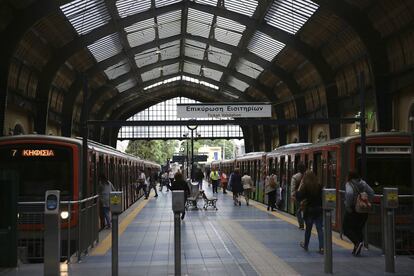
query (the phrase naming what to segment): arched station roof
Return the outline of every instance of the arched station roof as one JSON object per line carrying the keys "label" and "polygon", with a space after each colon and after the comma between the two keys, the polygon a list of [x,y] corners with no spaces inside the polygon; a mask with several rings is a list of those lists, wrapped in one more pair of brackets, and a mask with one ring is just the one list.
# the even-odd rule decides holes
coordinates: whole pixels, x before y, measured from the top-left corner
{"label": "arched station roof", "polygon": [[[364,74],[369,106],[375,111],[377,130],[389,130],[393,128],[392,105],[394,92],[406,84],[413,63],[412,42],[414,3],[409,0],[258,0],[58,0],[52,1],[30,0],[2,0],[0,4],[2,15],[0,19],[1,44],[0,61],[1,72],[0,81],[0,127],[5,133],[5,120],[9,109],[19,107],[33,118],[35,132],[46,133],[50,124],[60,126],[62,135],[71,136],[79,133],[85,76],[88,84],[88,112],[91,119],[126,118],[128,114],[139,112],[149,104],[169,97],[171,93],[209,101],[244,102],[265,101],[273,103],[275,118],[343,117],[358,108],[358,75]],[[260,130],[265,137],[252,139],[263,140],[266,148],[271,148],[272,137],[278,137],[279,144],[285,143],[290,127],[259,127],[245,131],[246,135]],[[328,130],[332,139],[342,133],[338,125],[331,125]],[[309,127],[297,126],[302,141],[307,139]]]}

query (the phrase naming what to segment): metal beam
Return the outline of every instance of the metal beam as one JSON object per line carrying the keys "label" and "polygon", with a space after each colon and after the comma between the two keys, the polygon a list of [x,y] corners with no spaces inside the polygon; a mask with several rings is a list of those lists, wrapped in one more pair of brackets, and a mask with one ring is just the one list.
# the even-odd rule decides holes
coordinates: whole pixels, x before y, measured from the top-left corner
{"label": "metal beam", "polygon": [[[120,96],[113,100],[117,103],[115,105],[110,102],[107,102],[101,109],[97,117],[100,118],[104,118],[105,114],[109,114],[111,109],[115,109],[121,106],[125,103],[132,102],[137,98],[141,101],[147,99],[153,98],[153,94],[152,90],[151,93],[146,93],[146,95],[139,94],[137,93],[133,93],[133,91],[129,91],[131,92],[127,94],[125,92],[119,95]],[[227,98],[229,101],[229,97],[226,97],[226,95],[216,90],[212,89],[206,87],[201,89],[200,87],[197,87],[198,91],[209,91],[209,93],[213,98],[218,100]],[[195,77],[197,77],[191,74],[183,74],[185,75]],[[242,98],[238,99],[238,101],[242,101],[246,98]],[[164,87],[158,87],[158,89],[164,89]],[[234,101],[236,99],[230,98]],[[173,76],[169,76],[167,77],[171,77]],[[183,85],[181,82],[181,86]]]}
{"label": "metal beam", "polygon": [[[138,93],[145,87],[154,83],[154,81],[149,82],[144,84],[146,86],[132,88],[120,94],[112,100],[108,102],[102,107],[102,111],[99,113],[98,118],[102,118],[101,116],[108,113],[109,109],[110,109],[111,105],[115,104],[119,105],[126,101],[130,101],[132,98],[137,97],[141,98],[144,97],[151,97],[151,93]],[[184,74],[180,73],[177,73],[169,76],[164,76],[165,79],[172,78],[176,76],[187,76],[201,80],[206,81],[218,86],[221,84],[216,81],[213,81],[210,79],[196,75],[185,73]],[[240,92],[236,90],[232,93],[237,95],[239,100],[249,101],[250,99]],[[218,91],[213,89],[208,89],[213,93],[219,98],[227,97],[226,95]],[[156,82],[160,81],[158,78]],[[231,89],[235,90],[234,88]],[[230,89],[230,87],[227,88]]]}
{"label": "metal beam", "polygon": [[[200,101],[214,102],[218,99],[206,89],[198,92],[202,92],[202,94],[195,94],[190,90],[182,89],[181,87],[177,87],[167,91],[163,90],[159,95],[152,93],[153,97],[147,99],[147,101],[135,101],[131,100],[121,105],[115,110],[113,111],[109,117],[110,120],[118,120],[125,121],[129,118],[135,114],[160,102],[162,102],[172,98],[182,96],[190,98]],[[104,137],[108,136],[108,134],[111,130],[105,127],[104,132]]]}
{"label": "metal beam", "polygon": [[[367,50],[370,59],[372,71],[372,77],[374,79],[376,96],[377,113],[378,131],[389,131],[392,127],[392,104],[391,85],[390,68],[388,60],[388,55],[386,47],[386,42],[382,37],[380,32],[376,30],[366,14],[358,8],[342,0],[333,1],[325,0],[312,0],[322,7],[330,10],[351,26],[351,27],[359,37],[365,46]],[[365,74],[370,74],[371,72],[365,72]]]}
{"label": "metal beam", "polygon": [[[116,31],[112,26],[112,21],[111,23],[96,29],[79,39],[76,39],[65,46],[59,51],[59,55],[56,59],[52,58],[53,62],[48,63],[45,70],[50,75],[56,73],[62,63],[79,50],[99,39]],[[148,11],[123,18],[119,22],[119,24],[122,28],[128,26],[136,22],[140,21],[162,14],[183,8],[185,6],[181,3],[175,4],[156,9],[155,11]],[[218,14],[219,15],[242,23],[243,24],[248,25],[255,24],[253,20],[246,16],[242,15],[215,7],[212,7],[189,2],[188,5],[193,8],[200,10]],[[288,45],[293,41],[297,41],[299,39],[285,32],[279,40]],[[46,87],[50,86],[50,81],[46,78],[41,78],[42,80],[39,86],[43,89],[39,91],[49,90]],[[315,56],[308,57],[306,53],[303,55],[311,60],[321,58],[323,57],[316,52],[315,51]],[[305,44],[298,43],[297,45],[292,45],[296,50],[302,53],[303,52],[300,46]],[[337,94],[336,91],[330,91],[327,95]],[[329,82],[322,77],[325,84]],[[40,95],[41,100],[45,98],[44,95]],[[269,27],[271,31],[275,27]],[[320,71],[318,67],[316,71]],[[287,37],[291,39],[286,39]]]}
{"label": "metal beam", "polygon": [[76,75],[76,79],[75,80],[72,84],[67,93],[65,94],[62,107],[62,123],[61,128],[62,136],[69,137],[71,137],[72,131],[72,126],[74,107],[75,102],[78,95],[78,91],[81,91],[83,82],[82,76]]}
{"label": "metal beam", "polygon": [[0,75],[0,136],[2,136],[4,132],[5,115],[7,106],[8,78],[10,63],[14,52],[24,35],[30,27],[44,17],[59,10],[59,6],[71,1],[69,0],[58,0],[54,1],[46,1],[39,5],[39,1],[35,1],[26,8],[22,10],[15,10],[13,14],[13,18],[4,30],[0,33],[0,37],[7,38],[7,43],[0,43],[0,72],[3,72]]}
{"label": "metal beam", "polygon": [[[242,119],[238,118],[238,120],[197,120],[197,125],[241,125],[245,126],[266,125],[280,125],[303,124],[311,125],[316,124],[328,124],[332,123],[337,124],[352,124],[361,119],[351,117],[349,118],[322,118],[304,119],[300,118],[296,119]],[[190,120],[186,121],[174,121],[176,120],[168,121],[170,120],[162,121],[131,121],[115,120],[113,121],[109,120],[105,121],[99,120],[89,120],[88,125],[107,127],[134,126],[185,126],[189,124]]]}

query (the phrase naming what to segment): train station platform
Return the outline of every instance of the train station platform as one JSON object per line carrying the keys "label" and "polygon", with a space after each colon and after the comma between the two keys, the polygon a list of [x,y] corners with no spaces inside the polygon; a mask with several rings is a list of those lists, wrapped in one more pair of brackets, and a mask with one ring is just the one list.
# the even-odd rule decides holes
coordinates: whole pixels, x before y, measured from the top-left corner
{"label": "train station platform", "polygon": [[[242,206],[234,206],[231,194],[223,195],[220,190],[217,204],[218,210],[208,209],[189,210],[182,222],[182,275],[320,275],[324,273],[324,257],[317,252],[317,238],[315,234],[312,235],[308,253],[299,246],[299,242],[303,240],[304,231],[297,228],[296,218],[285,213],[266,211],[266,206],[252,201],[248,207],[242,200]],[[171,192],[162,191],[156,199],[152,194],[148,200],[141,200],[136,203],[123,216],[120,223],[119,256],[119,275],[174,275],[174,259],[173,214],[171,210]],[[351,256],[352,244],[333,234],[333,270],[335,275],[385,275],[385,261],[380,250],[372,247],[368,250],[364,249],[360,257]],[[84,257],[80,263],[62,264],[62,275],[111,275],[111,238],[109,229],[101,233],[101,242]],[[16,269],[2,271],[6,275],[43,275],[43,264],[25,264]],[[396,256],[396,275],[413,275],[414,267],[414,260],[412,256]],[[204,183],[207,194],[211,196],[211,188]],[[198,207],[202,207],[201,199]]]}

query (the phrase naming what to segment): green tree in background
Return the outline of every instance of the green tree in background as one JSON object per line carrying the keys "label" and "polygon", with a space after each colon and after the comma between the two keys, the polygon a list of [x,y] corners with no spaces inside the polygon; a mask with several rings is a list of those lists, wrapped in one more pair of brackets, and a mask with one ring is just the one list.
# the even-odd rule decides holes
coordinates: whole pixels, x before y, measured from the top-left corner
{"label": "green tree in background", "polygon": [[[218,147],[225,148],[225,158],[228,159],[234,158],[234,145],[233,141],[229,140],[222,139],[214,140],[204,139],[200,139],[202,140],[194,140],[194,150],[195,154],[198,154],[199,148],[200,148],[205,145],[207,146],[214,147]],[[181,143],[181,148],[184,149],[183,154],[187,154],[186,153],[187,142],[188,142],[189,150],[190,155],[191,153],[191,139],[188,139]]]}
{"label": "green tree in background", "polygon": [[164,165],[167,159],[171,159],[173,154],[176,150],[178,143],[176,140],[170,140],[166,141],[160,140],[152,140],[148,141],[142,140],[138,140],[134,141],[130,141],[125,152],[141,158],[142,159],[150,160],[162,165]]}

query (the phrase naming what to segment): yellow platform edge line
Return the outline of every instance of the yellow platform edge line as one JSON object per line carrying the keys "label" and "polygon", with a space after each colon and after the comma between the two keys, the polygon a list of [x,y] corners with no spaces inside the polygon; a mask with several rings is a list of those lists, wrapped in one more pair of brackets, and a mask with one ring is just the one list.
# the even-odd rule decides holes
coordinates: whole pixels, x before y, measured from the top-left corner
{"label": "yellow platform edge line", "polygon": [[[137,207],[126,216],[119,225],[119,236],[121,236],[126,229],[131,223],[142,209],[145,207],[148,202],[148,200],[143,200],[145,201],[140,202]],[[110,234],[104,238],[94,249],[90,254],[92,256],[101,256],[106,254],[107,252],[111,247],[112,237],[112,233],[108,233]]]}
{"label": "yellow platform edge line", "polygon": [[[352,243],[346,241],[333,236],[332,239],[333,243],[346,249],[353,249],[353,247],[354,247]],[[282,214],[278,212],[271,212],[272,215],[280,219],[293,225],[297,225],[297,221],[294,219]],[[254,204],[249,204],[251,205],[258,209],[263,211],[267,211],[266,207],[265,207],[258,203],[254,201],[250,201]],[[316,235],[317,234],[316,230],[312,230],[312,233]]]}

